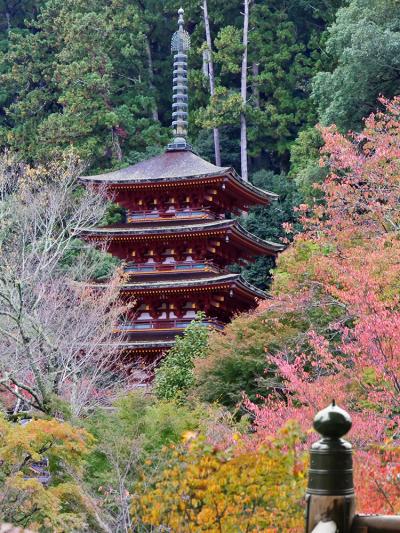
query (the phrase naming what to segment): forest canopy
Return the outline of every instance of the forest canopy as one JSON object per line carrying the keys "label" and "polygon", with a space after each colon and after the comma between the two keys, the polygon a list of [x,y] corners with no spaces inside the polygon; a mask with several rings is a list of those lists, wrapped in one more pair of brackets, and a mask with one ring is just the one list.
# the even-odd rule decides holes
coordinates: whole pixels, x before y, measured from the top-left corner
{"label": "forest canopy", "polygon": [[[224,532],[241,531],[302,532],[309,447],[317,436],[310,430],[315,413],[334,398],[354,419],[349,439],[354,446],[357,511],[368,513],[400,514],[400,264],[400,103],[398,87],[400,47],[400,4],[394,0],[129,0],[0,0],[0,519],[37,533],[184,531]],[[121,302],[120,289],[128,278],[121,261],[110,255],[106,246],[94,248],[81,236],[95,227],[121,224],[127,213],[101,188],[83,187],[79,177],[121,169],[163,152],[171,140],[173,62],[170,43],[181,5],[190,37],[188,140],[198,156],[221,166],[232,166],[247,182],[280,196],[272,205],[251,208],[248,213],[226,213],[259,238],[286,244],[278,258],[262,257],[249,264],[228,266],[271,296],[251,311],[237,315],[223,330],[204,327],[205,314],[199,312],[165,357],[145,368],[144,362],[120,355],[125,338],[116,326],[136,302]]]}

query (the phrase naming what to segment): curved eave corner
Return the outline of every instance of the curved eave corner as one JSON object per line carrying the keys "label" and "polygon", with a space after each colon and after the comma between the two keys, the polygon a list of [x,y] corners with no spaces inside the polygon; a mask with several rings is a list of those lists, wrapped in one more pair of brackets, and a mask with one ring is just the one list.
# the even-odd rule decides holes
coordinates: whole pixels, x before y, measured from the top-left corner
{"label": "curved eave corner", "polygon": [[282,244],[271,241],[265,240],[258,237],[244,228],[244,227],[237,223],[234,228],[239,236],[246,240],[257,244],[265,250],[265,251],[277,253],[284,251],[286,247]]}
{"label": "curved eave corner", "polygon": [[259,247],[260,251],[269,254],[275,254],[281,252],[285,249],[285,245],[271,241],[268,241],[260,238],[248,231],[236,221],[232,220],[225,220],[223,221],[215,221],[198,225],[172,226],[161,226],[143,230],[139,230],[135,228],[105,227],[85,228],[81,231],[83,235],[100,238],[126,238],[146,235],[151,238],[154,235],[167,234],[172,236],[182,234],[189,231],[194,235],[197,233],[224,229],[232,232],[250,246],[252,244]]}
{"label": "curved eave corner", "polygon": [[264,190],[255,186],[249,182],[244,180],[234,169],[235,168],[231,167],[226,175],[230,176],[234,183],[235,183],[249,195],[251,195],[254,199],[254,206],[259,205],[267,205],[273,202],[278,201],[279,197],[276,193]]}

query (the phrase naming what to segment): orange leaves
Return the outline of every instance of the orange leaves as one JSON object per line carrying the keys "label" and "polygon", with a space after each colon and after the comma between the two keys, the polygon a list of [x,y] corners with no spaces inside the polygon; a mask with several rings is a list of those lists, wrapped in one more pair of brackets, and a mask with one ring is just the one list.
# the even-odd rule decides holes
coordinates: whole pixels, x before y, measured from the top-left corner
{"label": "orange leaves", "polygon": [[255,450],[251,450],[245,443],[237,440],[235,447],[224,451],[219,451],[209,446],[202,437],[192,440],[183,448],[174,450],[173,463],[161,473],[160,478],[153,487],[148,487],[144,480],[137,488],[137,494],[133,501],[132,508],[133,519],[148,526],[170,528],[174,531],[203,531],[211,533],[234,531],[238,529],[251,532],[262,531],[278,531],[277,524],[280,531],[298,531],[303,525],[303,513],[302,500],[305,488],[305,465],[302,457],[298,457],[296,452],[297,432],[292,426],[288,426],[285,431],[276,439]]}

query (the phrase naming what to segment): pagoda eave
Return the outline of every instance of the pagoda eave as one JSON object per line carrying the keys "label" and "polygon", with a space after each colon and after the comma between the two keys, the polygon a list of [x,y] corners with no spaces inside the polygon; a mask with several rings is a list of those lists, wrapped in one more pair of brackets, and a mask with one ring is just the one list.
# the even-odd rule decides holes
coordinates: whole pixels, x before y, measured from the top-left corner
{"label": "pagoda eave", "polygon": [[201,238],[216,237],[223,238],[227,243],[232,239],[234,243],[244,248],[246,251],[254,254],[275,255],[280,251],[284,250],[285,246],[281,244],[261,239],[247,231],[235,220],[218,221],[206,222],[202,221],[181,226],[161,225],[151,227],[139,228],[132,226],[85,229],[83,234],[93,241],[123,242],[130,241],[142,241],[173,239]]}
{"label": "pagoda eave", "polygon": [[269,296],[263,291],[246,282],[239,274],[228,274],[211,279],[197,279],[173,281],[134,283],[129,283],[125,284],[121,287],[121,291],[126,294],[130,294],[133,296],[179,294],[183,295],[190,293],[225,291],[232,291],[246,300],[266,299]]}
{"label": "pagoda eave", "polygon": [[108,183],[103,181],[81,177],[80,180],[89,184],[96,185],[105,185],[108,190],[118,192],[118,191],[125,192],[131,190],[137,193],[142,190],[165,190],[179,188],[193,189],[200,186],[211,185],[220,185],[223,189],[225,194],[236,199],[240,198],[243,203],[248,206],[257,205],[267,206],[272,202],[277,201],[279,197],[275,194],[267,191],[264,191],[241,179],[232,168],[228,173],[215,174],[211,175],[197,175],[184,178],[180,177],[157,179],[140,180],[127,182],[117,181]]}
{"label": "pagoda eave", "polygon": [[152,340],[150,341],[130,341],[119,343],[118,348],[123,352],[134,352],[139,355],[148,355],[161,354],[167,350],[168,350],[175,344],[175,340],[170,340],[156,341]]}
{"label": "pagoda eave", "polygon": [[278,195],[258,188],[241,178],[232,167],[219,167],[208,162],[196,155],[190,150],[165,151],[166,152],[149,160],[115,171],[104,174],[89,176],[81,176],[80,181],[88,185],[103,186],[112,191],[126,191],[131,189],[137,192],[142,189],[162,189],[187,187],[191,188],[203,185],[210,185],[221,184],[225,194],[237,200],[240,198],[245,205],[267,205],[278,199]]}

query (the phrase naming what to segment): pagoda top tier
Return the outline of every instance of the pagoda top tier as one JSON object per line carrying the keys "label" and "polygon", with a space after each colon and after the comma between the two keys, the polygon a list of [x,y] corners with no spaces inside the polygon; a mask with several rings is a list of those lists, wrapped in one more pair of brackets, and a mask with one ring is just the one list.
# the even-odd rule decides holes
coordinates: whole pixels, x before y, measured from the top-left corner
{"label": "pagoda top tier", "polygon": [[132,188],[136,188],[146,184],[165,184],[181,181],[197,181],[205,178],[224,177],[233,184],[246,196],[252,196],[253,204],[266,205],[278,198],[276,194],[262,190],[243,180],[232,167],[218,167],[195,154],[190,150],[169,150],[160,155],[116,171],[90,176],[82,176],[81,180],[86,183],[99,184],[104,184],[112,188],[123,185]]}

